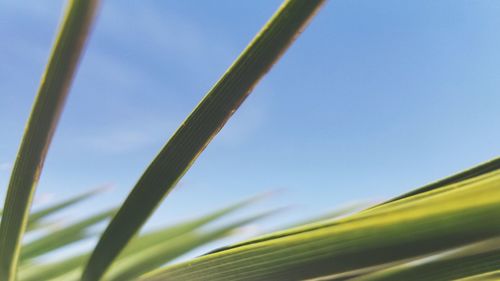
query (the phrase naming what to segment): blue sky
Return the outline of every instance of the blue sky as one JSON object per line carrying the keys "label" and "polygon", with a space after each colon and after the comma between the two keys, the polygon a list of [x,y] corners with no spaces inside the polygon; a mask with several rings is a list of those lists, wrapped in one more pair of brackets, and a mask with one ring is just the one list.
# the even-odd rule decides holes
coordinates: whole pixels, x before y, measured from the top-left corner
{"label": "blue sky", "polygon": [[[164,202],[152,219],[152,224],[162,224],[193,216],[243,198],[269,190],[280,190],[279,194],[256,207],[262,209],[291,204],[295,207],[272,222],[285,222],[328,211],[343,203],[361,199],[381,199],[393,196],[497,156],[500,151],[500,93],[500,2],[495,0],[378,0],[342,0],[329,2],[295,44],[259,85],[250,97],[201,156],[176,189]],[[182,1],[127,1],[105,0],[49,153],[37,192],[37,198],[62,198],[102,184],[112,184],[116,188],[84,206],[79,210],[104,208],[121,202],[147,165],[181,122],[280,4],[276,0],[246,1]],[[0,185],[6,188],[9,173],[53,38],[63,5],[62,1],[8,1],[0,3],[0,62],[0,129],[3,133],[0,145]]]}

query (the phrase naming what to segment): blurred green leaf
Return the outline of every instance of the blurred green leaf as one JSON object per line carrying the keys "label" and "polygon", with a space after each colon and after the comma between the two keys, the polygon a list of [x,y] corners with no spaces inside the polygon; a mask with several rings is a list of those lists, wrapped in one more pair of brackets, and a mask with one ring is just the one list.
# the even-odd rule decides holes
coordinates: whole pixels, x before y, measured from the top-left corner
{"label": "blurred green leaf", "polygon": [[66,258],[61,261],[47,264],[22,266],[19,275],[19,281],[30,281],[51,280],[55,278],[72,271],[82,266],[91,254],[89,253],[85,254],[81,254],[73,257]]}
{"label": "blurred green leaf", "polygon": [[500,270],[496,270],[498,271],[493,271],[486,273],[476,275],[464,278],[458,279],[456,280],[459,281],[496,281],[500,280]]}
{"label": "blurred green leaf", "polygon": [[320,277],[385,264],[449,249],[500,235],[500,219],[498,215],[500,208],[500,171],[495,171],[462,182],[443,187],[447,191],[413,201],[409,198],[368,213],[359,213],[333,223],[306,227],[282,232],[278,235],[268,235],[266,239],[255,239],[248,243],[241,243],[181,264],[170,266],[163,272],[144,279],[149,281],[160,280],[294,280]]}
{"label": "blurred green leaf", "polygon": [[[264,198],[267,194],[263,194],[236,203],[201,217],[196,219],[161,228],[157,230],[151,231],[134,238],[124,251],[118,258],[119,261],[131,255],[135,255],[163,243],[168,242],[181,236],[198,237],[199,233],[193,234],[193,232],[206,225]],[[44,280],[58,277],[72,279],[76,279],[81,273],[84,265],[91,253],[83,253],[60,261],[47,264],[30,265],[22,266],[20,273],[20,281],[29,281]],[[41,249],[40,245],[53,245],[57,242],[60,247],[64,246],[62,240],[75,235],[81,235],[86,228],[82,227],[100,217],[101,213],[91,218],[85,219],[86,223],[77,223],[73,228],[72,226],[61,229],[62,235],[55,233],[56,239],[50,238],[53,233],[35,243],[37,245],[41,254],[54,250],[46,247]],[[64,237],[61,240],[57,237]]]}
{"label": "blurred green leaf", "polygon": [[392,267],[387,268],[352,280],[355,281],[392,281],[403,280],[408,281],[431,280],[439,281],[454,280],[464,277],[500,269],[500,238],[497,237],[448,251],[435,254],[430,256]]}
{"label": "blurred green leaf", "polygon": [[277,211],[272,211],[253,216],[230,224],[226,226],[219,227],[214,230],[201,232],[199,231],[193,231],[177,237],[170,240],[166,240],[158,243],[154,246],[118,261],[111,269],[109,274],[105,275],[104,280],[115,281],[128,280],[132,280],[143,274],[155,269],[176,258],[186,253],[207,243],[226,237],[235,229],[266,217],[275,213]]}
{"label": "blurred green leaf", "polygon": [[232,213],[257,201],[264,197],[264,195],[253,197],[229,206],[199,218],[174,225],[165,227],[154,231],[152,231],[134,238],[130,242],[118,258],[124,257],[130,254],[134,254],[140,251],[157,245],[157,244],[188,233],[216,220]]}
{"label": "blurred green leaf", "polygon": [[33,230],[37,229],[43,225],[39,222],[49,216],[66,208],[72,206],[97,194],[103,191],[103,188],[97,188],[99,189],[94,189],[72,197],[62,201],[55,203],[40,210],[33,212],[29,215],[27,230]]}
{"label": "blurred green leaf", "polygon": [[56,231],[51,232],[42,237],[22,246],[21,259],[23,260],[31,259],[67,245],[81,240],[88,237],[86,230],[90,227],[109,218],[116,213],[116,209],[104,211],[84,219],[80,221]]}
{"label": "blurred green leaf", "polygon": [[364,201],[360,202],[356,202],[344,205],[337,208],[325,214],[294,223],[286,229],[292,228],[299,227],[310,224],[314,224],[320,222],[336,220],[340,218],[353,213],[369,206],[369,202]]}

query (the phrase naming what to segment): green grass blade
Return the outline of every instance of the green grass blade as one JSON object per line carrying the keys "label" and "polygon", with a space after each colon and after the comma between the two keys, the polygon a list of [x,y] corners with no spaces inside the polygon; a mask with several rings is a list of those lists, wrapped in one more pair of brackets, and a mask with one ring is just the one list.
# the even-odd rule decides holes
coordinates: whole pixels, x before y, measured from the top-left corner
{"label": "green grass blade", "polygon": [[[192,232],[204,226],[251,204],[263,198],[265,194],[246,199],[211,213],[199,218],[145,233],[133,239],[121,254],[118,259],[122,259],[128,256],[133,255],[167,241]],[[26,281],[47,280],[58,277],[70,272],[75,272],[79,270],[80,274],[83,267],[90,256],[90,253],[86,253],[57,262],[32,266],[25,266],[21,267],[20,276],[20,281]]]}
{"label": "green grass blade", "polygon": [[94,281],[99,280],[120,252],[150,216],[161,201],[175,185],[197,157],[219,131],[248,95],[256,84],[268,71],[302,30],[308,21],[324,1],[320,0],[290,0],[285,3],[254,39],[184,122],[152,162],[141,177],[121,208],[104,233],[89,261],[83,275],[83,281]]}
{"label": "green grass blade", "polygon": [[341,206],[325,214],[315,217],[311,218],[289,225],[286,229],[292,228],[299,227],[320,222],[336,220],[349,214],[351,214],[364,208],[370,205],[369,202],[353,202],[355,203],[348,204],[344,206]]}
{"label": "green grass blade", "polygon": [[32,262],[32,259],[36,258],[43,255],[48,254],[56,250],[85,239],[91,237],[89,233],[83,231],[70,234],[63,236],[57,236],[57,239],[53,239],[49,237],[44,237],[44,239],[35,241],[26,245],[22,247],[20,260],[22,265]]}
{"label": "green grass blade", "polygon": [[97,188],[99,189],[94,189],[72,197],[62,201],[58,202],[40,210],[31,213],[29,216],[27,230],[33,230],[39,227],[39,222],[45,218],[68,207],[72,206],[99,193],[103,191],[103,188]]}
{"label": "green grass blade", "polygon": [[265,213],[246,218],[228,225],[220,227],[214,230],[202,232],[197,231],[191,232],[173,239],[164,241],[163,243],[157,243],[156,246],[137,253],[117,262],[111,269],[109,274],[105,275],[104,281],[110,281],[133,280],[141,275],[157,268],[172,260],[185,254],[196,248],[208,243],[228,236],[234,230],[245,225],[269,216],[277,211],[271,211]]}
{"label": "green grass blade", "polygon": [[480,176],[489,172],[494,171],[500,168],[500,157],[496,158],[461,172],[445,178],[416,189],[402,195],[396,197],[378,205],[371,207],[373,208],[402,199],[423,193],[444,187],[445,186],[462,181],[475,177]]}
{"label": "green grass blade", "polygon": [[118,258],[119,259],[128,255],[137,253],[137,252],[154,246],[158,243],[186,234],[206,225],[227,215],[228,215],[261,199],[263,196],[261,195],[244,200],[199,218],[189,221],[180,223],[172,226],[168,226],[160,229],[149,232],[132,239],[123,251]]}
{"label": "green grass blade", "polygon": [[346,272],[426,255],[495,237],[500,235],[500,171],[494,171],[479,177],[464,181],[465,187],[448,191],[416,201],[408,200],[406,204],[370,214],[353,215],[356,219],[346,218],[337,223],[328,226],[290,234],[283,233],[279,236],[272,236],[266,240],[258,240],[251,243],[245,243],[183,263],[169,267],[163,272],[144,279],[149,281],[158,280],[220,280],[299,280]]}
{"label": "green grass blade", "polygon": [[0,281],[14,281],[16,273],[21,241],[27,225],[29,212],[36,185],[53,135],[61,112],[77,65],[92,21],[97,0],[76,0],[70,2],[61,26],[31,112],[13,169],[9,184],[0,227]]}
{"label": "green grass blade", "polygon": [[418,259],[419,258],[408,258],[410,259],[399,260],[395,262],[391,262],[372,266],[365,267],[345,272],[327,275],[316,278],[310,279],[316,281],[352,281],[361,276],[369,274],[374,272],[383,270],[392,267],[408,262]]}
{"label": "green grass blade", "polygon": [[500,238],[496,238],[490,239],[448,251],[439,253],[420,259],[371,273],[352,280],[353,281],[392,281],[403,280],[408,281],[431,280],[439,281],[454,280],[495,270],[500,270]]}
{"label": "green grass blade", "polygon": [[244,244],[248,244],[263,240],[265,240],[276,237],[276,236],[289,235],[293,234],[295,232],[302,232],[317,228],[318,227],[322,228],[331,225],[327,222],[337,223],[335,221],[341,217],[363,207],[369,204],[366,202],[360,202],[358,203],[354,203],[344,206],[338,208],[329,213],[310,219],[305,220],[298,223],[295,223],[285,228],[281,228],[281,230],[270,233],[256,238],[252,240],[242,242],[238,244],[220,248],[212,251],[209,253],[213,253],[225,250],[231,248],[240,246]]}
{"label": "green grass blade", "polygon": [[500,280],[500,270],[495,270],[497,271],[493,271],[464,278],[462,278],[455,281],[496,281]]}
{"label": "green grass blade", "polygon": [[62,261],[53,263],[40,265],[21,267],[19,275],[19,281],[29,281],[50,280],[72,271],[84,265],[85,261],[89,258],[90,254],[82,254],[79,255],[62,260]]}
{"label": "green grass blade", "polygon": [[369,217],[386,214],[391,212],[410,203],[417,204],[421,201],[429,199],[436,196],[440,196],[447,192],[456,192],[468,187],[473,183],[491,177],[491,173],[472,178],[435,189],[398,200],[381,205],[376,208],[368,209],[352,215],[346,218],[346,219],[322,222],[318,222],[288,229],[283,231],[279,231],[233,245],[213,251],[215,252],[247,245],[269,240],[298,234],[331,227],[348,222],[351,223],[361,220],[365,220]]}
{"label": "green grass blade", "polygon": [[51,279],[51,281],[80,281],[80,278],[82,270],[81,269],[78,269],[71,271],[59,276],[55,278]]}
{"label": "green grass blade", "polygon": [[90,227],[109,218],[116,213],[115,209],[111,210],[107,210],[91,216],[75,223],[60,230],[52,232],[40,238],[22,246],[21,253],[21,257],[22,261],[34,258],[59,248],[78,241],[87,237],[88,235],[85,231]]}

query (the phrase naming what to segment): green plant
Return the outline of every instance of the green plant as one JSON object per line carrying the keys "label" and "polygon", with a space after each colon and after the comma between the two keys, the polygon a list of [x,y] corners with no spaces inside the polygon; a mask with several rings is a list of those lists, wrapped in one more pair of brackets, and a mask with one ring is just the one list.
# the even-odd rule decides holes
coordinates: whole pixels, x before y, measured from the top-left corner
{"label": "green plant", "polygon": [[[136,236],[139,230],[161,201],[175,186],[184,173],[250,93],[254,86],[279,58],[325,0],[287,0],[182,124],[147,168],[123,204],[118,208],[99,213],[25,244],[21,243],[24,232],[44,228],[47,216],[90,197],[98,191],[82,194],[29,215],[32,199],[42,166],[97,6],[97,0],[72,0],[69,5],[36,98],[11,176],[0,228],[0,281],[27,280],[149,280],[299,280],[303,279],[332,280],[444,280],[463,278],[494,278],[500,268],[497,242],[500,231],[500,158],[346,217],[312,223],[267,235],[220,249],[186,262],[163,267],[166,263],[200,245],[229,235],[235,228],[270,214],[266,212],[211,230],[205,230],[201,227],[254,201],[250,199],[197,219]],[[107,218],[111,220],[93,251],[52,263],[37,263],[35,258],[92,235],[88,228]]]}

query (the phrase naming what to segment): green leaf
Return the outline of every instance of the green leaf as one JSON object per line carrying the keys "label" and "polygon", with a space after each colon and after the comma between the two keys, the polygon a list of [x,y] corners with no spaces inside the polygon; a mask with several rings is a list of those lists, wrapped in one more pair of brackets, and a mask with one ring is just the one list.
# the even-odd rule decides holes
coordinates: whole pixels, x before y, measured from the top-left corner
{"label": "green leaf", "polygon": [[496,158],[476,166],[459,173],[453,175],[429,184],[389,200],[379,205],[374,206],[371,208],[375,208],[385,204],[389,203],[423,193],[441,188],[450,184],[456,183],[491,172],[500,169],[500,157]]}
{"label": "green leaf", "polygon": [[106,229],[90,259],[82,277],[83,281],[94,281],[99,280],[125,246],[138,231],[162,200],[174,187],[178,181],[208,144],[242,103],[261,78],[266,74],[287,48],[303,29],[305,25],[323,2],[323,0],[290,0],[285,2],[278,11],[259,33],[179,128],[142,175],[117,214]]}
{"label": "green leaf", "polygon": [[280,235],[268,235],[266,239],[255,239],[250,243],[243,243],[181,264],[170,266],[162,272],[143,279],[148,281],[159,280],[292,280],[314,278],[356,270],[422,256],[494,237],[500,235],[500,171],[495,171],[462,182],[443,187],[447,191],[416,200],[406,200],[406,204],[397,204],[368,213],[359,213],[325,226],[306,227],[299,231],[295,229],[290,232],[280,232]]}
{"label": "green leaf", "polygon": [[25,267],[21,266],[21,269],[19,275],[19,281],[32,281],[47,280],[51,280],[64,274],[72,271],[77,268],[82,266],[89,257],[90,253],[86,254],[83,254],[68,258],[58,262],[48,264],[38,265],[30,265]]}
{"label": "green leaf", "polygon": [[226,215],[230,214],[259,200],[266,195],[260,195],[245,200],[229,206],[199,218],[193,220],[180,223],[172,226],[168,226],[133,238],[123,251],[118,258],[124,257],[130,254],[134,254],[145,249],[156,246],[156,244],[191,232]]}
{"label": "green leaf", "polygon": [[111,210],[107,210],[94,215],[77,222],[60,230],[49,233],[40,238],[22,246],[21,255],[21,259],[23,260],[31,259],[72,243],[76,242],[88,237],[86,229],[110,217],[117,212],[115,208]]}
{"label": "green leaf", "polygon": [[455,281],[498,281],[500,278],[500,270],[495,270],[497,271],[493,271],[464,278],[462,278]]}
{"label": "green leaf", "polygon": [[81,269],[77,269],[72,271],[71,271],[64,274],[55,278],[51,279],[51,281],[78,281],[80,280],[81,272],[82,272]]}
{"label": "green leaf", "polygon": [[33,243],[29,243],[25,246],[22,247],[20,260],[22,265],[31,261],[31,259],[35,258],[42,255],[47,254],[58,249],[79,241],[89,238],[91,235],[87,233],[83,232],[78,232],[76,233],[70,233],[64,236],[57,236],[58,239],[53,239],[50,237],[45,237],[41,240],[34,241]]}
{"label": "green leaf", "polygon": [[94,189],[72,197],[62,201],[56,203],[37,211],[31,213],[29,216],[27,230],[34,230],[40,227],[40,221],[53,214],[78,203],[82,201],[103,191],[105,188],[97,188],[99,189]]}
{"label": "green leaf", "polygon": [[454,280],[495,270],[500,270],[500,238],[496,238],[490,239],[444,252],[442,252],[426,257],[371,273],[352,280],[353,281],[392,281],[403,280],[407,281],[432,280],[437,281]]}
{"label": "green leaf", "polygon": [[311,279],[317,281],[351,281],[356,280],[357,277],[362,276],[368,274],[388,268],[399,265],[403,263],[412,261],[417,258],[408,258],[410,259],[405,259],[387,263],[364,267],[357,269],[329,275],[319,277]]}
{"label": "green leaf", "polygon": [[300,227],[306,225],[310,224],[314,224],[320,222],[336,220],[347,215],[366,207],[370,205],[369,202],[353,202],[355,203],[346,204],[345,206],[341,206],[337,208],[332,211],[325,214],[292,224],[288,228]]}
{"label": "green leaf", "polygon": [[[190,233],[214,221],[232,213],[261,199],[268,194],[263,194],[247,199],[241,201],[196,219],[179,223],[172,226],[164,227],[157,230],[151,231],[134,238],[118,258],[118,260],[122,259],[148,249],[157,245],[184,235],[192,235]],[[83,267],[90,256],[90,253],[85,253],[56,262],[45,264],[41,264],[34,266],[22,266],[20,273],[20,280],[25,281],[46,280],[68,274],[66,278],[81,274]],[[81,233],[82,229],[78,227],[77,231],[70,231],[60,230],[69,233]]]}
{"label": "green leaf", "polygon": [[[347,219],[350,221],[365,219],[367,217],[390,212],[395,208],[404,206],[412,202],[414,203],[447,192],[459,190],[470,185],[470,183],[476,180],[481,180],[485,176],[479,175],[475,180],[473,176],[467,180],[459,181],[449,185],[419,193],[414,195],[380,205],[373,208],[369,208],[355,214],[354,214]],[[272,239],[284,236],[288,236],[334,226],[346,220],[339,221],[335,220],[327,222],[323,221],[317,222],[313,222],[309,224],[291,228],[283,231],[279,231],[269,234],[247,241],[242,242],[237,244],[214,251],[215,252],[246,245]]]}
{"label": "green leaf", "polygon": [[45,158],[69,89],[76,68],[92,21],[97,1],[93,0],[75,0],[70,2],[61,26],[31,112],[16,159],[8,187],[0,229],[0,281],[15,281],[21,241],[27,225],[29,212],[35,188],[41,172]]}
{"label": "green leaf", "polygon": [[118,261],[111,269],[109,273],[105,275],[105,280],[110,281],[132,280],[143,274],[155,269],[176,258],[198,247],[210,242],[226,237],[235,229],[266,217],[277,212],[271,211],[262,214],[253,216],[230,224],[226,226],[219,227],[214,230],[202,232],[198,231],[191,232],[173,239],[164,241],[156,244],[155,247],[151,247],[143,251],[139,251],[135,254]]}

